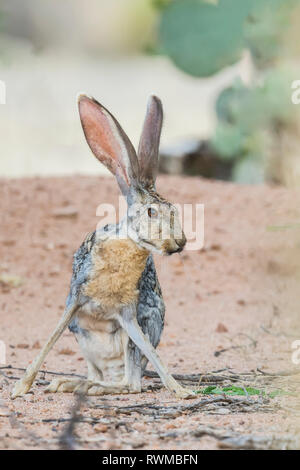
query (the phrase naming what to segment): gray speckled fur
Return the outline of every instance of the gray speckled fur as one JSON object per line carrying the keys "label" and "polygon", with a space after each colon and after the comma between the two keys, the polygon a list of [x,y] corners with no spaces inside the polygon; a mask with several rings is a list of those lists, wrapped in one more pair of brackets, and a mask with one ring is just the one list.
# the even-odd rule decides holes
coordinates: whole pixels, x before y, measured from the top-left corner
{"label": "gray speckled fur", "polygon": [[[152,345],[156,348],[159,343],[164,325],[165,305],[162,296],[160,285],[158,280],[152,255],[150,254],[147,260],[146,266],[139,283],[139,296],[137,308],[137,320],[143,332],[149,339]],[[144,370],[148,360],[144,357],[142,359],[142,370]]]}

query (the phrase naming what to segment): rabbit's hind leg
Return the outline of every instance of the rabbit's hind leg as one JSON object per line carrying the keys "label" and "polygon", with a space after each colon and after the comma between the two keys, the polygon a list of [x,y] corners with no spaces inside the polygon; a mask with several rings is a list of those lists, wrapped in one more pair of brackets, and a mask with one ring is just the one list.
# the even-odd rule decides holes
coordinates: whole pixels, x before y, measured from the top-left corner
{"label": "rabbit's hind leg", "polygon": [[88,360],[87,359],[88,376],[88,380],[92,382],[98,382],[103,381],[103,374],[101,370],[92,362]]}
{"label": "rabbit's hind leg", "polygon": [[121,394],[136,393],[139,391],[132,388],[129,384],[124,381],[118,383],[100,382],[94,382],[87,380],[54,379],[49,386],[45,390],[46,393],[54,393],[58,392],[83,394],[86,395],[95,396],[111,394]]}
{"label": "rabbit's hind leg", "polygon": [[71,392],[77,393],[81,393],[86,394],[91,386],[94,383],[84,379],[75,379],[71,380],[66,378],[53,379],[49,386],[45,389],[45,393],[54,393],[58,392],[73,393]]}
{"label": "rabbit's hind leg", "polygon": [[75,379],[71,380],[67,378],[58,378],[54,379],[46,389],[45,392],[48,393],[64,392],[67,393],[80,393],[87,394],[90,387],[103,380],[103,374],[91,361],[87,360],[88,374],[88,379]]}
{"label": "rabbit's hind leg", "polygon": [[88,380],[72,380],[64,378],[54,379],[45,391],[51,393],[59,392],[72,393],[70,392],[85,394],[91,396],[95,396],[111,394],[116,394],[141,393],[141,367],[140,352],[132,342],[127,339],[124,352],[125,364],[125,374],[122,380],[118,382],[101,381],[102,374],[95,365],[88,361]]}
{"label": "rabbit's hind leg", "polygon": [[82,347],[82,352],[84,356],[87,363],[88,373],[88,379],[70,379],[65,377],[61,378],[57,378],[52,381],[45,391],[47,393],[54,393],[58,392],[73,393],[81,393],[86,394],[91,386],[100,381],[103,380],[103,376],[102,372],[96,365],[92,360],[89,360],[86,354],[85,341],[81,341],[87,336],[87,332],[85,332],[79,328],[78,321],[76,317],[75,317],[69,326],[70,331],[74,333],[77,340]]}
{"label": "rabbit's hind leg", "polygon": [[141,356],[140,351],[128,337],[125,331],[122,331],[122,341],[124,349],[124,376],[121,381],[115,382],[100,381],[99,383],[94,383],[88,390],[88,395],[122,394],[131,393],[141,393]]}
{"label": "rabbit's hind leg", "polygon": [[90,388],[98,383],[103,379],[103,375],[101,371],[91,362],[87,360],[88,374],[88,379],[78,379],[58,378],[54,379],[46,389],[45,392],[48,393],[54,393],[58,392],[73,393],[71,392],[78,393],[87,394]]}
{"label": "rabbit's hind leg", "polygon": [[[100,361],[100,358],[95,354],[92,362],[91,357],[91,351],[89,351],[90,360],[86,357],[88,368],[88,380],[76,379],[58,378],[53,380],[45,391],[50,393],[61,392],[69,393],[71,392],[85,394],[92,396],[114,394],[141,393],[141,355],[139,350],[129,338],[125,331],[121,329],[120,334],[120,346],[122,345],[123,351],[121,355],[123,359],[119,358],[112,358]],[[123,371],[123,376],[120,377],[121,371]],[[123,367],[120,367],[122,361]],[[92,343],[94,348],[96,345]]]}

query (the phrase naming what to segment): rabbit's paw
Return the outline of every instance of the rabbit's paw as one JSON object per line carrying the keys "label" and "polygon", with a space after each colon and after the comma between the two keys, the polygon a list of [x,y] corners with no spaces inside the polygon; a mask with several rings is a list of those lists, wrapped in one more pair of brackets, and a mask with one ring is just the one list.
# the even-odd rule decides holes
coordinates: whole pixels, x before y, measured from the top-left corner
{"label": "rabbit's paw", "polygon": [[14,399],[27,393],[30,389],[32,385],[33,380],[29,380],[24,377],[16,382],[16,383],[11,394],[11,398]]}
{"label": "rabbit's paw", "polygon": [[109,383],[99,383],[88,380],[71,380],[64,378],[60,378],[58,379],[54,379],[46,389],[45,392],[48,393],[53,393],[60,392],[82,394],[84,395],[95,396],[110,394],[126,394],[131,392],[129,385],[122,383],[116,384],[118,383],[107,384]]}
{"label": "rabbit's paw", "polygon": [[62,379],[54,379],[50,384],[45,390],[45,393],[54,393],[58,392],[73,393],[71,392],[86,394],[89,386],[90,386],[90,382],[86,380],[76,379],[78,380],[72,380],[64,378],[60,378]]}
{"label": "rabbit's paw", "polygon": [[89,396],[98,396],[106,394],[107,392],[105,388],[99,385],[94,384],[93,386],[89,388],[88,392],[87,392]]}

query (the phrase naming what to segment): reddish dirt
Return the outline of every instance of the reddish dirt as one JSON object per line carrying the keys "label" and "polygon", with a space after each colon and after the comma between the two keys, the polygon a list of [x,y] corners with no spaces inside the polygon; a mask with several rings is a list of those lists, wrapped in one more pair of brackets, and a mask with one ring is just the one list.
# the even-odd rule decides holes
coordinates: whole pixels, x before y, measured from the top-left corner
{"label": "reddish dirt", "polygon": [[[238,372],[289,370],[295,368],[291,361],[291,344],[300,334],[297,329],[299,238],[299,230],[267,231],[268,225],[279,225],[300,220],[299,194],[285,189],[263,186],[249,187],[219,182],[209,182],[198,178],[160,177],[157,188],[173,202],[205,204],[205,249],[162,258],[156,256],[156,264],[166,303],[166,325],[158,352],[173,373],[205,373],[229,367]],[[7,346],[6,363],[16,367],[26,367],[54,327],[63,311],[71,274],[72,255],[88,232],[92,231],[99,221],[95,210],[101,202],[117,203],[118,191],[115,182],[109,178],[76,176],[65,178],[41,178],[1,180],[0,194],[1,214],[0,253],[0,275],[12,275],[23,282],[17,288],[0,281],[0,338]],[[177,401],[167,391],[163,390],[138,395],[94,397],[82,406],[82,416],[99,419],[97,424],[79,423],[75,434],[80,437],[79,448],[120,449],[186,449],[217,448],[218,442],[212,437],[193,437],[192,430],[201,424],[248,433],[278,436],[297,429],[284,408],[269,412],[229,413],[199,411],[169,419],[160,419],[138,414],[124,415],[93,408],[96,403],[124,405],[148,402],[172,404]],[[57,447],[56,440],[67,424],[59,419],[69,418],[74,398],[72,394],[45,395],[43,385],[34,385],[30,394],[12,401],[8,396],[15,380],[22,372],[2,368],[7,377],[0,377],[0,448],[8,449]],[[43,368],[52,371],[86,374],[85,365],[73,336],[67,331],[49,355]],[[272,404],[280,405],[280,398],[274,398]],[[9,410],[15,413],[15,420],[9,417]],[[183,438],[176,432],[186,430]],[[153,381],[144,378],[145,386]],[[219,355],[214,352],[227,349]],[[35,439],[28,432],[34,433]]]}

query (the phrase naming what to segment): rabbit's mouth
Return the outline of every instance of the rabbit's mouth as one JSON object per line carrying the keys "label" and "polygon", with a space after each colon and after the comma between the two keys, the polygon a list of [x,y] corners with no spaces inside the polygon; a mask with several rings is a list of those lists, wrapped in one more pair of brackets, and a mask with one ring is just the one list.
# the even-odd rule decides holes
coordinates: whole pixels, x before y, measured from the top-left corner
{"label": "rabbit's mouth", "polygon": [[182,252],[183,251],[183,247],[178,247],[178,248],[170,252],[169,254],[178,253]]}
{"label": "rabbit's mouth", "polygon": [[181,239],[178,239],[168,240],[163,243],[163,247],[166,255],[167,254],[169,256],[175,253],[179,253],[182,252],[186,243],[186,239],[184,235],[183,236]]}
{"label": "rabbit's mouth", "polygon": [[169,256],[176,253],[179,253],[183,251],[183,247],[178,247],[177,249],[169,250],[166,251],[167,256]]}

